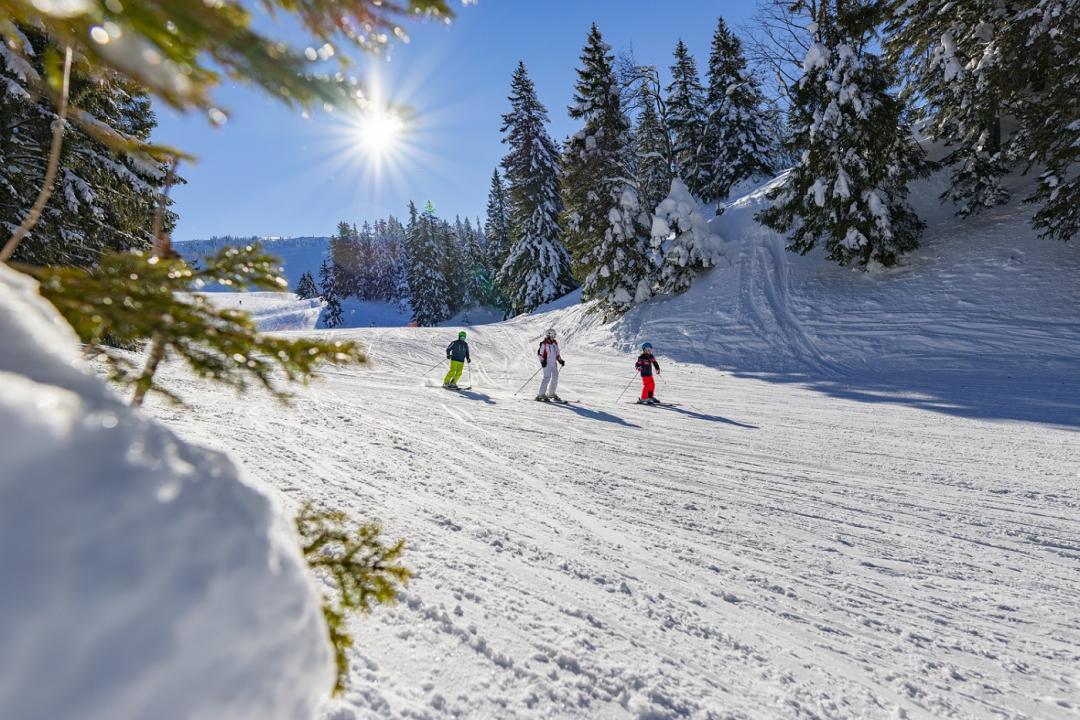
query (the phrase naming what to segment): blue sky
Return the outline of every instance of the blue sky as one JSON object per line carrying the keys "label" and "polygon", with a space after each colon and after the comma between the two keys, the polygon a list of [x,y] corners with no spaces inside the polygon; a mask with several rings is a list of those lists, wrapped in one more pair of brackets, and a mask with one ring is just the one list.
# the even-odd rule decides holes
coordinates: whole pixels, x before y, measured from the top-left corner
{"label": "blue sky", "polygon": [[[232,114],[227,126],[215,130],[200,116],[181,116],[161,106],[155,140],[179,147],[200,159],[180,170],[189,183],[174,190],[180,221],[174,237],[181,240],[223,235],[330,235],[339,220],[359,221],[392,214],[403,215],[408,201],[432,201],[441,215],[483,216],[491,173],[503,153],[499,130],[511,76],[518,59],[524,61],[551,116],[551,133],[558,141],[578,128],[565,114],[572,96],[578,58],[590,23],[595,21],[615,51],[631,48],[639,62],[668,68],[677,38],[684,39],[703,70],[718,13],[736,28],[753,13],[752,0],[727,2],[632,0],[481,0],[461,10],[454,25],[410,25],[411,44],[396,46],[390,62],[368,60],[355,50],[358,75],[375,72],[387,98],[406,103],[416,111],[415,131],[409,134],[394,168],[377,168],[357,150],[353,132],[337,113],[314,112],[310,118],[247,89],[223,86],[214,97]],[[303,38],[284,28],[277,35],[299,42]]]}

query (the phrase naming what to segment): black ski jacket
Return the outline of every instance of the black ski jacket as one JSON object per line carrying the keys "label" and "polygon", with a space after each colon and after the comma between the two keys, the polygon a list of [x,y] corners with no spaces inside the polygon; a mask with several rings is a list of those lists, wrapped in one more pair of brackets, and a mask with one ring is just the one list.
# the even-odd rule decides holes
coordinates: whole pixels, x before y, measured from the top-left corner
{"label": "black ski jacket", "polygon": [[451,360],[459,362],[467,361],[471,362],[468,344],[465,340],[458,339],[452,342],[446,349],[446,357]]}
{"label": "black ski jacket", "polygon": [[647,355],[642,353],[635,364],[642,377],[648,377],[652,376],[654,367],[658,373],[659,371],[659,367],[658,363],[653,355]]}

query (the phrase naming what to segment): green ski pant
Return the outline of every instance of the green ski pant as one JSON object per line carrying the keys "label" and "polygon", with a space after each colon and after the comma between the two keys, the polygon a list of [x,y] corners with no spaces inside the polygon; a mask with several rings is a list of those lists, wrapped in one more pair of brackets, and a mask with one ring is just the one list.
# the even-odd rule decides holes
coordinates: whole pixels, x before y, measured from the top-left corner
{"label": "green ski pant", "polygon": [[456,384],[462,374],[464,365],[463,361],[452,361],[450,363],[450,369],[444,378],[443,385]]}

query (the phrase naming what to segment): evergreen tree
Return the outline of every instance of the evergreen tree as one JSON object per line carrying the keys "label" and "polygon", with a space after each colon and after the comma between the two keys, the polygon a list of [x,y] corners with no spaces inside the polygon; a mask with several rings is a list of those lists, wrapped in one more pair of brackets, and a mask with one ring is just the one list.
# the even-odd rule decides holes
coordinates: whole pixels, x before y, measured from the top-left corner
{"label": "evergreen tree", "polygon": [[[909,75],[908,91],[925,100],[922,111],[928,133],[952,149],[943,161],[952,167],[952,186],[941,196],[956,203],[961,216],[1008,201],[1009,195],[1000,180],[1016,163],[1029,170],[1034,164],[1042,167],[1038,189],[1028,200],[1041,206],[1034,217],[1034,225],[1044,236],[1067,240],[1080,232],[1080,178],[1074,170],[1080,158],[1080,84],[1075,59],[1080,48],[1080,4],[1075,0],[1033,0],[1001,2],[994,0],[966,0],[946,3],[941,0],[914,0],[891,5],[888,45],[890,59],[901,64]],[[1002,119],[1008,118],[1012,134],[1003,131]]]}
{"label": "evergreen tree", "polygon": [[1007,40],[1008,56],[1023,70],[1016,76],[1024,82],[1013,91],[1023,102],[1013,101],[1022,128],[1015,142],[1028,163],[1043,165],[1038,189],[1028,200],[1041,206],[1034,216],[1034,224],[1043,236],[1067,241],[1080,235],[1080,140],[1080,29],[1080,2],[1076,0],[1039,0],[1031,8],[1018,11],[1011,24]]}
{"label": "evergreen tree", "polygon": [[442,274],[446,285],[447,301],[450,310],[449,315],[454,315],[465,305],[468,281],[467,262],[465,255],[464,239],[459,231],[460,219],[454,224],[439,219],[436,225],[440,249]]}
{"label": "evergreen tree", "polygon": [[389,301],[400,301],[407,298],[407,282],[405,270],[405,256],[406,234],[405,228],[397,218],[391,215],[387,218],[383,235],[382,250],[383,276],[383,297]]}
{"label": "evergreen tree", "polygon": [[[92,266],[103,252],[149,249],[157,196],[166,174],[161,165],[140,152],[125,154],[111,148],[79,125],[67,122],[53,194],[37,224],[16,249],[13,259],[27,264]],[[24,26],[10,30],[20,38],[17,46],[0,45],[0,226],[5,240],[22,224],[44,183],[57,111],[49,97],[39,92],[33,80],[44,75],[47,58],[58,50],[40,30]],[[102,130],[136,143],[147,142],[157,122],[146,93],[134,83],[110,72],[89,76],[77,62],[72,74],[70,96],[78,101],[80,116],[99,124]],[[176,218],[170,211],[164,217],[165,232],[169,232]]]}
{"label": "evergreen tree", "polygon": [[675,294],[683,292],[689,288],[694,278],[703,270],[714,266],[722,253],[722,242],[708,230],[707,222],[698,210],[697,203],[682,180],[674,179],[667,197],[658,204],[653,221],[652,232],[653,247],[663,259],[657,278],[657,292],[661,294]]}
{"label": "evergreen tree", "polygon": [[507,184],[508,212],[513,242],[506,260],[499,270],[497,281],[515,313],[528,312],[569,292],[574,286],[567,250],[562,240],[558,217],[560,209],[558,151],[546,128],[548,121],[547,111],[537,98],[534,86],[523,63],[519,63],[512,78],[510,100],[511,110],[502,117],[503,142],[509,149],[502,161]]}
{"label": "evergreen tree", "polygon": [[334,273],[334,284],[337,297],[341,298],[358,296],[360,289],[360,271],[359,238],[355,226],[342,220],[338,225],[335,235],[331,237],[330,248],[331,263]]}
{"label": "evergreen tree", "polygon": [[294,293],[301,299],[313,299],[320,296],[319,290],[315,283],[314,279],[310,272],[303,272]]}
{"label": "evergreen tree", "polygon": [[462,239],[462,261],[465,272],[465,289],[463,306],[467,308],[489,304],[491,292],[492,278],[487,263],[486,249],[482,233],[472,225],[467,217],[464,222],[458,222],[457,233]]}
{"label": "evergreen tree", "polygon": [[668,119],[673,140],[677,176],[684,180],[694,196],[701,197],[708,180],[708,171],[702,154],[706,128],[705,92],[700,83],[696,63],[683,42],[678,40],[674,53],[675,61],[671,68],[672,82],[667,86],[668,100]]}
{"label": "evergreen tree", "polygon": [[356,247],[357,267],[356,297],[363,300],[380,300],[379,281],[380,266],[374,231],[370,223],[365,221],[359,230],[354,227]]}
{"label": "evergreen tree", "polygon": [[1002,62],[999,43],[1009,17],[1008,4],[994,0],[965,0],[945,3],[939,0],[916,0],[892,8],[888,46],[890,60],[903,66],[910,91],[916,92],[925,103],[920,114],[928,120],[925,131],[951,148],[943,163],[952,166],[952,184],[941,196],[957,204],[959,214],[963,216],[1009,201],[1009,193],[1000,182],[1008,170],[1007,144],[1002,141],[1001,116],[1010,111],[1008,97],[1009,75],[1022,70]]}
{"label": "evergreen tree", "polygon": [[712,40],[708,71],[706,106],[708,117],[703,165],[707,177],[700,196],[719,201],[727,197],[735,184],[756,176],[771,176],[775,170],[771,159],[775,145],[769,126],[770,114],[765,111],[765,103],[757,80],[748,70],[740,39],[727,26],[723,18],[719,18]]}
{"label": "evergreen tree", "polygon": [[405,275],[408,289],[408,300],[413,312],[412,317],[418,326],[434,326],[451,316],[446,280],[442,273],[442,255],[439,234],[439,220],[435,217],[432,205],[428,203],[423,214],[418,214],[415,205],[409,202],[409,221],[406,231]]}
{"label": "evergreen tree", "polygon": [[866,48],[873,28],[868,6],[835,1],[835,6],[824,1],[818,5],[814,41],[804,62],[805,73],[795,92],[795,103],[791,109],[793,133],[789,141],[790,151],[802,159],[770,195],[775,204],[758,215],[759,221],[780,232],[790,232],[788,249],[804,254],[822,241],[829,259],[845,264],[855,261],[864,266],[872,260],[890,266],[899,255],[916,247],[923,225],[906,201],[908,182],[923,173],[923,156],[906,121],[900,101],[888,92],[895,79],[880,58]]}
{"label": "evergreen tree", "polygon": [[511,310],[510,302],[500,288],[496,279],[499,271],[505,263],[513,244],[510,224],[508,202],[505,186],[497,169],[493,173],[488,197],[484,230],[487,251],[486,264],[492,280],[492,291],[488,304],[507,312]]}
{"label": "evergreen tree", "polygon": [[493,172],[487,203],[486,220],[484,232],[488,240],[488,246],[490,253],[489,265],[497,269],[501,267],[509,254],[513,239],[510,227],[509,205],[505,185],[496,168]]}
{"label": "evergreen tree", "polygon": [[621,96],[613,69],[613,58],[595,23],[591,28],[581,59],[574,103],[569,109],[570,117],[584,122],[584,127],[568,139],[564,149],[562,189],[565,207],[564,220],[576,277],[583,278],[583,298],[598,300],[603,311],[619,313],[650,296],[653,266],[649,258],[647,218],[641,213],[628,160],[632,153],[629,131],[630,123],[622,109]]}
{"label": "evergreen tree", "polygon": [[637,186],[643,208],[651,213],[664,198],[674,178],[671,166],[666,158],[667,139],[665,135],[666,131],[661,125],[653,103],[647,101],[642,104],[634,137],[637,160],[636,170]]}
{"label": "evergreen tree", "polygon": [[325,257],[320,268],[320,296],[326,304],[322,317],[323,325],[328,328],[337,327],[343,323],[342,308],[337,288],[337,281],[333,263]]}

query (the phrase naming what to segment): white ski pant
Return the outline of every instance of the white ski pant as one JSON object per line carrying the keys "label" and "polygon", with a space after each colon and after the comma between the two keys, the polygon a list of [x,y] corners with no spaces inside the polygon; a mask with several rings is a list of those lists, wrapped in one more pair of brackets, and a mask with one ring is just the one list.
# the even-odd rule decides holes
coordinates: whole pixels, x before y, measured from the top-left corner
{"label": "white ski pant", "polygon": [[559,374],[559,370],[557,362],[552,359],[543,369],[543,375],[538,394],[541,396],[549,395],[556,395],[557,389]]}

